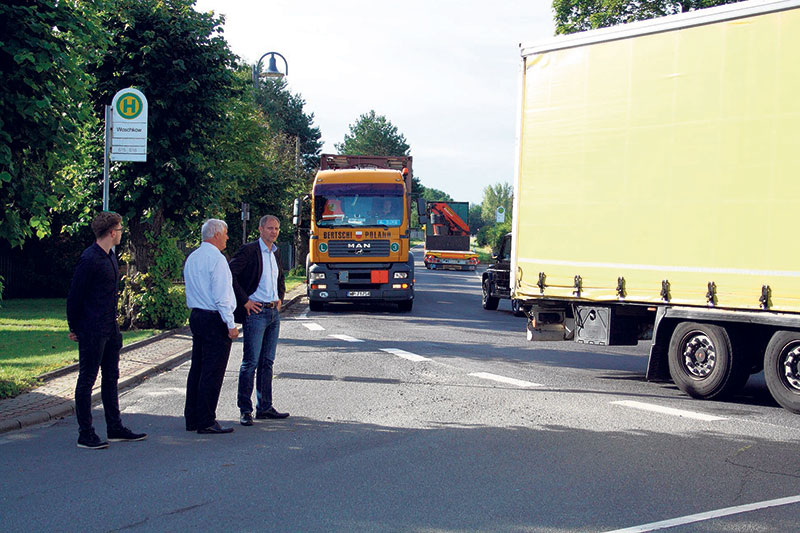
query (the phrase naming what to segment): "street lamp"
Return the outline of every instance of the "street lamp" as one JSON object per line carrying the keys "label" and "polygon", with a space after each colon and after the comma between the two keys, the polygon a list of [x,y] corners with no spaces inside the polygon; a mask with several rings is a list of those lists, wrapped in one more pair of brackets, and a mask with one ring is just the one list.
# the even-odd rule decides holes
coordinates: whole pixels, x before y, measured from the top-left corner
{"label": "street lamp", "polygon": [[[260,70],[262,62],[265,57],[270,56],[268,67],[266,71],[263,75],[268,78],[275,79],[280,79],[287,75],[288,75],[288,64],[284,56],[277,52],[268,52],[261,56],[257,63],[253,68],[252,75],[252,80],[255,88],[258,89],[259,85]],[[277,67],[275,56],[280,57],[284,63],[284,72],[281,72]]]}

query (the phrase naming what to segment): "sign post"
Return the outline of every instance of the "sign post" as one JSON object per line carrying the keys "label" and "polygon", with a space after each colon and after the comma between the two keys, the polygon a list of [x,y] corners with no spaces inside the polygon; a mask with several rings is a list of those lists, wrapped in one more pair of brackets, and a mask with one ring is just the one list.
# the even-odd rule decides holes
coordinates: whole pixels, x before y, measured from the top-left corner
{"label": "sign post", "polygon": [[111,106],[106,106],[106,125],[104,167],[103,210],[109,210],[109,161],[127,161],[142,162],[146,161],[147,149],[147,136],[148,106],[147,99],[141,91],[133,88],[126,88],[117,92],[113,98]]}
{"label": "sign post", "polygon": [[499,206],[496,210],[496,223],[503,223],[505,220],[505,209],[503,206]]}

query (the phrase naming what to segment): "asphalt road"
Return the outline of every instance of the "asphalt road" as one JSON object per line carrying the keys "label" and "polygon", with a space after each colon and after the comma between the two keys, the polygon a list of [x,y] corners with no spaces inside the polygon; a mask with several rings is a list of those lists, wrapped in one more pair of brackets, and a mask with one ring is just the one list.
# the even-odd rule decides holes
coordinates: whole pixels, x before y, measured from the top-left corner
{"label": "asphalt road", "polygon": [[[315,314],[300,304],[283,318],[274,385],[276,406],[293,414],[288,420],[261,422],[228,435],[203,436],[183,431],[182,411],[188,364],[146,382],[121,397],[125,424],[151,434],[146,442],[114,444],[106,451],[77,450],[75,418],[2,436],[0,440],[0,529],[7,531],[219,530],[324,531],[610,531],[711,512],[713,518],[675,525],[667,531],[796,531],[800,502],[800,419],[775,405],[758,375],[732,403],[691,400],[671,385],[644,382],[649,346],[599,348],[569,343],[527,343],[522,318],[513,317],[507,300],[494,313],[481,309],[479,275],[471,273],[417,270],[417,298],[412,313],[356,306],[334,306]],[[236,379],[242,344],[235,342],[217,416],[229,424],[237,421]],[[103,436],[102,411],[96,411],[96,425]]]}

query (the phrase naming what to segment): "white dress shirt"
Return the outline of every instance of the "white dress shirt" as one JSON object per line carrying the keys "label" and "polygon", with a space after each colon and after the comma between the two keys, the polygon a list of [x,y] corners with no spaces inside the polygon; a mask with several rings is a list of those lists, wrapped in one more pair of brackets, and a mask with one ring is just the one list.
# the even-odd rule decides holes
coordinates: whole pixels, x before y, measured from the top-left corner
{"label": "white dress shirt", "polygon": [[274,243],[268,249],[262,238],[258,238],[262,260],[262,274],[255,292],[248,296],[250,300],[258,302],[267,303],[273,302],[278,300],[277,282],[278,278],[278,268],[274,253],[278,249]]}
{"label": "white dress shirt", "polygon": [[217,311],[230,330],[235,327],[233,313],[236,306],[236,302],[232,284],[232,275],[226,259],[219,249],[209,242],[202,242],[200,247],[190,254],[186,261],[184,268],[185,289],[187,306],[192,309],[202,309],[210,311]]}

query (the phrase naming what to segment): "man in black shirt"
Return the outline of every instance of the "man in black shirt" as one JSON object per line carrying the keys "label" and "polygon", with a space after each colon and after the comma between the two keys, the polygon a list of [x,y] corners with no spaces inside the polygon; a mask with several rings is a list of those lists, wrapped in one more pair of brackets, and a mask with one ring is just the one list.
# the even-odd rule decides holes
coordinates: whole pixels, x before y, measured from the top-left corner
{"label": "man in black shirt", "polygon": [[118,400],[119,354],[123,343],[117,322],[117,309],[119,274],[117,259],[112,247],[120,243],[122,231],[121,216],[113,212],[102,212],[96,216],[91,225],[97,241],[84,250],[77,264],[67,300],[67,318],[70,332],[68,338],[79,343],[79,372],[75,393],[75,411],[79,426],[78,447],[92,449],[108,448],[108,442],[100,440],[92,425],[91,402],[92,390],[99,370],[102,369],[101,393],[109,441],[133,441],[144,440],[147,435],[133,432],[122,425]]}

